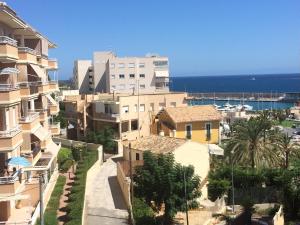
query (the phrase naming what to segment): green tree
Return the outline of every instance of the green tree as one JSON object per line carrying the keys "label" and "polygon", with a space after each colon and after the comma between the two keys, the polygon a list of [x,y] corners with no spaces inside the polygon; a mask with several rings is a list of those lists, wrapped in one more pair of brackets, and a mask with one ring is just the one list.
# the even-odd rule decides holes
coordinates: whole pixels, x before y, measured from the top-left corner
{"label": "green tree", "polygon": [[291,140],[292,138],[286,133],[281,133],[281,132],[277,134],[277,136],[276,140],[274,144],[275,148],[277,148],[281,154],[284,162],[280,164],[285,168],[287,169],[289,167],[290,157],[294,157],[298,155],[299,155],[300,146],[296,142],[292,142]]}
{"label": "green tree", "polygon": [[269,139],[268,134],[269,123],[261,121],[265,121],[260,117],[255,118],[251,117],[248,121],[244,121],[234,126],[233,133],[232,137],[227,144],[225,148],[226,154],[228,155],[233,153],[233,159],[234,163],[240,163],[244,165],[248,165],[250,164],[252,168],[259,166],[272,165],[278,161],[278,155],[274,152],[272,147],[268,140]]}
{"label": "green tree", "polygon": [[173,218],[178,211],[184,211],[185,207],[184,176],[185,180],[188,205],[189,208],[194,208],[198,206],[196,199],[201,196],[201,192],[199,191],[200,179],[198,176],[194,175],[194,168],[191,166],[186,167],[175,163],[174,156],[171,154],[160,154],[156,155],[148,151],[144,152],[144,165],[136,168],[136,173],[134,177],[135,193],[139,198],[144,198],[147,204],[153,207],[155,211],[160,211],[164,205],[164,224],[171,224]]}
{"label": "green tree", "polygon": [[87,142],[91,142],[95,143],[100,144],[103,146],[104,151],[109,152],[114,152],[114,151],[116,147],[116,143],[114,140],[114,130],[110,127],[103,127],[105,128],[101,130],[96,132],[95,131],[91,131],[87,133],[86,138]]}

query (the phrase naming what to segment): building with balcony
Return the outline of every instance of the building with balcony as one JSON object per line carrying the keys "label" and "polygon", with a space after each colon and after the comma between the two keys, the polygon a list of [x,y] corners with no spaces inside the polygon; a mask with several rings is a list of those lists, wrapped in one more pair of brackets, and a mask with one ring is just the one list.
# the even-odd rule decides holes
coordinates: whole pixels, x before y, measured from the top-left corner
{"label": "building with balcony", "polygon": [[169,92],[169,62],[167,57],[161,57],[157,55],[148,55],[144,57],[118,57],[112,52],[94,52],[93,60],[78,60],[74,62],[73,77],[75,88],[79,90],[81,94],[96,93],[96,92],[117,93],[154,93]]}
{"label": "building with balcony", "polygon": [[115,137],[116,141],[127,140],[134,140],[139,137],[148,136],[153,132],[152,129],[158,113],[166,107],[187,106],[185,99],[188,95],[185,93],[174,93],[168,92],[166,93],[142,94],[138,95],[122,94],[106,94],[108,93],[93,95],[77,95],[65,96],[64,104],[65,106],[66,118],[69,123],[67,133],[69,139],[79,140],[83,138],[88,131],[99,131],[107,127],[112,128],[115,132]]}
{"label": "building with balcony", "polygon": [[[44,177],[46,190],[48,185],[48,178],[52,179],[57,174],[56,167],[56,161],[57,153],[60,147],[52,141],[51,132],[58,133],[59,129],[58,124],[51,123],[53,116],[57,115],[59,109],[58,104],[53,98],[51,94],[58,91],[58,85],[57,81],[49,79],[51,73],[57,69],[57,61],[48,59],[48,50],[57,46],[44,36],[34,29],[17,15],[6,3],[0,2],[0,197],[0,223],[9,224],[13,224],[17,223],[24,224],[31,223],[31,217],[34,212],[39,200],[38,188],[33,188],[38,186],[38,176],[42,175]],[[10,161],[16,157],[22,157],[29,165],[10,165]]]}

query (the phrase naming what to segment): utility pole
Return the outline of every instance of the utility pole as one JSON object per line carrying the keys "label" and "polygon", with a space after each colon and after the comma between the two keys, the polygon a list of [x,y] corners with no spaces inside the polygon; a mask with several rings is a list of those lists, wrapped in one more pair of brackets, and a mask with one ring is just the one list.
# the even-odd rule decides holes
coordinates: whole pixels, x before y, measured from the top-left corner
{"label": "utility pole", "polygon": [[40,174],[39,179],[39,186],[40,202],[40,224],[43,225],[44,225],[44,218],[43,213],[44,209],[43,200],[43,174]]}
{"label": "utility pole", "polygon": [[185,170],[183,167],[184,172],[183,170],[184,174],[183,173],[184,177],[184,189],[185,197],[185,201],[186,215],[187,225],[189,225],[188,210],[187,196],[186,191],[186,179],[185,174]]}
{"label": "utility pole", "polygon": [[235,210],[234,207],[235,203],[234,196],[234,177],[233,172],[234,174],[233,158],[234,151],[232,149],[231,154],[231,165],[232,163],[231,168],[231,174],[232,190],[232,212],[236,211]]}
{"label": "utility pole", "polygon": [[131,196],[130,201],[131,199],[131,204],[133,204],[133,193],[134,195],[133,190],[133,173],[132,169],[133,171],[132,164],[132,154],[131,147],[131,143],[129,143],[129,157],[130,169],[129,167],[130,171],[130,192]]}

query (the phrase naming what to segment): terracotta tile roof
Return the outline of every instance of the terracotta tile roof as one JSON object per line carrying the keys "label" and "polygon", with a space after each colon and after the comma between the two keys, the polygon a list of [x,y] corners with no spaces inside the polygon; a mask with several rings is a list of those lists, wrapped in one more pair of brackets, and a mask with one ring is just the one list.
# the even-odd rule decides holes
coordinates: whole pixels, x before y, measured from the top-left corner
{"label": "terracotta tile roof", "polygon": [[174,107],[166,108],[164,109],[166,112],[171,118],[175,123],[187,122],[196,121],[208,121],[221,120],[221,114],[211,105],[203,105],[199,106],[194,106]]}
{"label": "terracotta tile roof", "polygon": [[[171,137],[154,135],[150,135],[150,136],[145,137],[132,141],[130,141],[132,149],[136,149],[141,151],[145,151],[150,150],[151,152],[159,154],[160,153],[166,153],[174,151],[174,150],[182,145],[187,142],[187,141],[188,140]],[[126,147],[130,146],[129,145],[129,141],[123,141],[123,145]]]}

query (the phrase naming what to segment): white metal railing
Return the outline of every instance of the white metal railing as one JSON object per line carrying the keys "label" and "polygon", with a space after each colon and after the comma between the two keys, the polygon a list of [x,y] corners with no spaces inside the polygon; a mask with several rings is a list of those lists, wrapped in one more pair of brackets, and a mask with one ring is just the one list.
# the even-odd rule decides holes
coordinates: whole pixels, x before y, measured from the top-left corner
{"label": "white metal railing", "polygon": [[19,176],[20,170],[16,172],[11,176],[8,176],[0,177],[0,184],[9,184],[14,183],[17,179],[18,181]]}
{"label": "white metal railing", "polygon": [[5,36],[0,36],[0,44],[7,44],[11,45],[15,47],[17,47],[17,41],[9,37]]}
{"label": "white metal railing", "polygon": [[0,221],[0,225],[32,225],[32,221],[30,220],[26,221],[10,221],[12,222],[8,221]]}
{"label": "white metal railing", "polygon": [[12,137],[19,133],[20,132],[21,132],[20,126],[21,127],[18,123],[18,125],[11,129],[4,131],[0,131],[0,137]]}
{"label": "white metal railing", "polygon": [[37,52],[34,50],[28,47],[18,47],[18,49],[20,52],[24,52],[29,53],[35,55],[37,55]]}
{"label": "white metal railing", "polygon": [[51,124],[50,122],[50,127],[53,128],[59,128],[60,126],[60,122],[52,122]]}
{"label": "white metal railing", "polygon": [[35,120],[35,119],[39,117],[39,113],[37,112],[29,112],[27,116],[25,117],[21,117],[20,120],[22,122],[31,122]]}
{"label": "white metal railing", "polygon": [[0,84],[0,91],[8,91],[13,90],[19,88],[19,85],[17,84]]}

